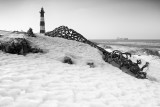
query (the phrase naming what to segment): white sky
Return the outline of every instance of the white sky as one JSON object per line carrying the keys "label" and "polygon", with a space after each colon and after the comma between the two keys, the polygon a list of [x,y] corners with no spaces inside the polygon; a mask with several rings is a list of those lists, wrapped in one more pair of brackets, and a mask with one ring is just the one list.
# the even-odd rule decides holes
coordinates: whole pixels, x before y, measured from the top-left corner
{"label": "white sky", "polygon": [[89,39],[114,39],[118,37],[126,37],[130,39],[160,39],[160,0],[0,0],[0,30],[22,30],[27,31],[31,26],[34,32],[39,32],[40,15],[39,12],[43,5],[45,11],[45,15],[46,31],[50,31],[59,26],[64,25],[77,31]]}

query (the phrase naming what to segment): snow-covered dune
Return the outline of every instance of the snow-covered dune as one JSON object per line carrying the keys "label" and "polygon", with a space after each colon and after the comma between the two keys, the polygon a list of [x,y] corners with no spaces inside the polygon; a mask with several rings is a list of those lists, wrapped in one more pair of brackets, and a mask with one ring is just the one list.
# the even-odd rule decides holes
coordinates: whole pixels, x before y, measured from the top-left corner
{"label": "snow-covered dune", "polygon": [[[38,46],[47,53],[28,54],[25,56],[21,55],[11,54],[0,52],[0,107],[160,107],[160,81],[153,81],[145,79],[138,79],[131,76],[123,72],[119,69],[103,61],[101,54],[97,49],[85,44],[78,42],[64,39],[56,37],[55,38],[47,37],[43,35],[37,34],[35,38],[33,37],[28,37],[27,40]],[[65,56],[69,57],[73,60],[74,64],[70,65],[62,62]],[[90,68],[87,64],[87,62],[92,62],[95,64],[95,68]]]}
{"label": "snow-covered dune", "polygon": [[42,35],[37,35],[37,38],[29,38],[30,41],[36,45],[43,49],[48,53],[43,56],[48,56],[48,58],[51,58],[57,60],[63,60],[64,57],[67,56],[71,57],[75,63],[81,64],[83,65],[85,64],[86,66],[86,62],[93,62],[99,66],[105,64],[105,63],[102,58],[101,52],[95,48],[91,47],[90,45],[75,41],[56,37],[50,37]]}

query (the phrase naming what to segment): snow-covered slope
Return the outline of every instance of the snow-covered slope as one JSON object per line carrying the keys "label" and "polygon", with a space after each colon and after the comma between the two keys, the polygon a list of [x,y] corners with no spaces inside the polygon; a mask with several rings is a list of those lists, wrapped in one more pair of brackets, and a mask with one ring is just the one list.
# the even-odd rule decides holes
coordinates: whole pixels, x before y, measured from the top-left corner
{"label": "snow-covered slope", "polygon": [[57,60],[63,60],[64,57],[67,56],[71,57],[76,64],[82,65],[86,65],[86,62],[93,62],[98,66],[100,66],[106,63],[102,60],[101,52],[95,48],[91,47],[90,45],[75,41],[56,37],[49,37],[41,35],[37,35],[39,36],[36,38],[29,38],[30,41],[46,51],[47,53],[43,56],[48,56],[48,58],[51,58]]}
{"label": "snow-covered slope", "polygon": [[[29,54],[25,56],[19,55],[14,55],[0,52],[0,107],[117,107],[160,107],[160,85],[159,81],[153,81],[145,79],[146,80],[137,79],[123,72],[117,68],[107,63],[102,60],[101,53],[96,49],[86,44],[80,43],[75,41],[58,38],[47,37],[43,35],[37,34],[36,38],[30,37],[26,38],[33,43],[46,51],[46,53],[33,54]],[[62,61],[65,56],[71,57],[74,63],[73,65],[62,63]],[[91,62],[95,63],[96,67],[91,69],[86,63]]]}

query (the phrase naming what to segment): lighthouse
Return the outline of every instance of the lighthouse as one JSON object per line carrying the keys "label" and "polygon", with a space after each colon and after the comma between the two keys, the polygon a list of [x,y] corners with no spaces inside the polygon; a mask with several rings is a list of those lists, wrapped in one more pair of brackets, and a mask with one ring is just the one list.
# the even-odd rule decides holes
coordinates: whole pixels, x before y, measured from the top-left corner
{"label": "lighthouse", "polygon": [[40,33],[45,33],[45,27],[44,14],[45,13],[43,8],[42,6],[40,13]]}

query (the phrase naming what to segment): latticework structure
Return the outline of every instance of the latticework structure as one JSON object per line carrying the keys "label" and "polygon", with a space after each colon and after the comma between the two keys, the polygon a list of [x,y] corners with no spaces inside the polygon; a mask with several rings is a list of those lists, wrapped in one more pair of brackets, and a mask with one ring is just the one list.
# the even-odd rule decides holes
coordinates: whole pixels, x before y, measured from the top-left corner
{"label": "latticework structure", "polygon": [[59,37],[64,38],[70,40],[76,40],[76,41],[85,43],[91,45],[91,46],[96,48],[101,51],[104,57],[102,58],[106,59],[105,56],[106,56],[110,53],[108,52],[102,48],[98,46],[94,43],[88,40],[83,36],[79,33],[72,29],[70,29],[66,26],[61,26],[57,28],[56,27],[53,31],[47,32],[46,31],[45,35],[53,37]]}

